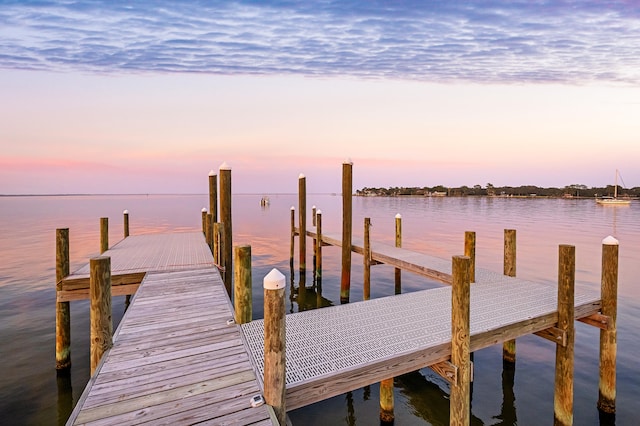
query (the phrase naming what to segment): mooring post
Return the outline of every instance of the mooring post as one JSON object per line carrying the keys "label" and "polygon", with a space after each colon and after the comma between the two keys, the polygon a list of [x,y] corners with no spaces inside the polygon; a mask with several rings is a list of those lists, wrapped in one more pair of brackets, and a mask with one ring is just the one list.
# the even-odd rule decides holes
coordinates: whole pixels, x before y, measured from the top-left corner
{"label": "mooring post", "polygon": [[573,425],[573,389],[574,367],[574,342],[575,338],[574,327],[574,299],[575,277],[575,247],[570,245],[559,245],[558,295],[558,320],[557,327],[566,334],[566,346],[559,342],[556,346],[555,379],[554,404],[554,425]]}
{"label": "mooring post", "polygon": [[129,228],[129,214],[128,210],[124,210],[123,213],[124,236],[124,238],[128,237],[130,235]]}
{"label": "mooring post", "polygon": [[471,283],[475,283],[476,255],[476,233],[473,231],[465,231],[464,251],[464,255],[470,258],[470,273],[469,278]]}
{"label": "mooring post", "polygon": [[213,253],[213,235],[212,220],[211,222],[212,217],[211,213],[205,213],[204,216],[205,224],[204,222],[205,230],[205,239],[208,246],[211,252]]}
{"label": "mooring post", "polygon": [[101,254],[105,252],[109,249],[108,223],[108,217],[104,217],[100,219],[100,252]]}
{"label": "mooring post", "polygon": [[206,239],[207,231],[207,209],[203,207],[201,211],[202,219],[202,231],[205,236],[205,240]]}
{"label": "mooring post", "polygon": [[470,381],[471,377],[470,346],[470,258],[466,256],[453,256],[452,261],[452,271],[453,275],[452,290],[452,338],[451,361],[457,370],[455,383],[451,384],[450,407],[450,425],[470,425]]}
{"label": "mooring post", "polygon": [[233,256],[232,249],[232,201],[231,178],[231,167],[225,162],[220,167],[220,203],[222,227],[222,240],[221,263],[224,269],[224,282],[229,298],[232,299],[232,282],[233,278],[232,267]]}
{"label": "mooring post", "polygon": [[[317,263],[316,255],[317,249],[317,236],[312,239],[312,270],[313,282],[315,286],[316,271]],[[316,225],[316,221],[317,209],[315,205],[313,205],[312,208],[312,226],[315,227]]]}
{"label": "mooring post", "polygon": [[[504,275],[512,277],[516,276],[516,229],[504,229],[504,256],[503,267]],[[507,341],[503,342],[503,362],[510,363],[516,363],[516,339],[512,339]]]}
{"label": "mooring post", "polygon": [[249,323],[252,319],[252,280],[251,257],[251,245],[243,245],[241,246],[236,246],[234,250],[234,275],[234,300],[235,322],[239,324]]}
{"label": "mooring post", "polygon": [[370,300],[370,284],[371,262],[371,258],[370,233],[371,222],[370,218],[364,218],[364,248],[363,258],[364,262],[363,293],[363,300]]}
{"label": "mooring post", "polygon": [[209,173],[209,211],[212,216],[212,221],[213,223],[217,222],[217,176],[212,169]]}
{"label": "mooring post", "polygon": [[290,214],[290,226],[291,230],[290,241],[290,269],[293,277],[294,260],[295,248],[295,237],[296,233],[295,220],[295,207],[291,205]]}
{"label": "mooring post", "polygon": [[222,238],[223,228],[221,222],[217,222],[213,224],[213,249],[214,263],[219,266],[223,265],[221,259],[223,254],[222,251]]}
{"label": "mooring post", "polygon": [[286,425],[286,409],[285,402],[286,380],[285,327],[285,276],[275,268],[263,278],[264,298],[264,396],[267,404],[272,406],[280,425]]}
{"label": "mooring post", "polygon": [[[402,245],[402,217],[399,212],[395,217],[395,246],[401,249]],[[401,278],[402,274],[400,268],[394,268],[395,294],[401,294]]]}
{"label": "mooring post", "polygon": [[608,317],[608,328],[600,330],[600,355],[599,368],[600,372],[599,385],[599,396],[597,405],[599,410],[608,414],[614,414],[616,410],[616,366],[617,344],[617,330],[616,326],[617,312],[618,263],[619,253],[619,245],[618,240],[611,236],[603,239],[602,256],[601,297],[601,313]]}
{"label": "mooring post", "polygon": [[[56,370],[63,370],[69,369],[71,365],[70,346],[71,342],[70,337],[70,305],[68,301],[66,302],[56,302]],[[56,230],[56,287],[65,277],[69,275],[70,268],[69,247],[69,228],[60,228]]]}
{"label": "mooring post", "polygon": [[322,214],[321,210],[317,210],[316,215],[316,221],[315,221],[317,241],[316,250],[316,263],[317,261],[316,270],[316,282],[319,294],[321,293],[322,271]]}
{"label": "mooring post", "polygon": [[298,211],[299,234],[299,288],[304,287],[306,283],[306,179],[304,174],[299,174],[298,190],[299,200],[298,205],[299,213]]}
{"label": "mooring post", "polygon": [[341,281],[340,299],[341,303],[348,303],[350,295],[351,262],[352,240],[352,170],[353,164],[351,160],[347,160],[343,163],[342,174],[342,190],[343,212],[342,247],[342,258]]}
{"label": "mooring post", "polygon": [[112,321],[111,298],[111,266],[110,257],[106,256],[101,256],[90,259],[90,337],[91,341],[90,348],[90,361],[91,375],[93,375],[103,355],[112,345]]}

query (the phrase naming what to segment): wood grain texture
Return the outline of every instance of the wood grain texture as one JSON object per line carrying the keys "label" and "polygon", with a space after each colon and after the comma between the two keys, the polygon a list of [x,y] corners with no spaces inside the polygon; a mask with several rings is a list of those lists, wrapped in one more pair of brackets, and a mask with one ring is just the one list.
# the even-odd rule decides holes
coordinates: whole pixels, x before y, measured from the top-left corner
{"label": "wood grain texture", "polygon": [[602,313],[607,319],[607,327],[600,331],[599,389],[598,408],[605,413],[614,414],[616,409],[616,368],[617,346],[617,298],[619,246],[603,244],[602,251],[602,272],[601,279]]}

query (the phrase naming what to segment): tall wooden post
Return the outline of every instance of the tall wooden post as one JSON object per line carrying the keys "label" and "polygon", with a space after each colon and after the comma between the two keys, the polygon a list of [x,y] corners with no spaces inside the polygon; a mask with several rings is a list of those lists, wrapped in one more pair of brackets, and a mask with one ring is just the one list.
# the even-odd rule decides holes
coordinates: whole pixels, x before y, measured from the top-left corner
{"label": "tall wooden post", "polygon": [[235,256],[234,262],[235,266],[234,290],[234,299],[235,323],[240,324],[249,323],[252,319],[252,280],[251,257],[251,245],[243,245],[241,246],[236,246],[234,250]]}
{"label": "tall wooden post", "polygon": [[213,224],[213,248],[214,262],[217,266],[222,264],[221,260],[222,254],[222,234],[223,230],[222,225],[219,221]]}
{"label": "tall wooden post", "polygon": [[[504,250],[503,259],[504,257],[503,265],[504,275],[512,277],[516,277],[516,230],[512,229],[504,229]],[[516,362],[516,339],[512,339],[507,341],[503,342],[503,362],[512,363]]]}
{"label": "tall wooden post", "polygon": [[299,209],[298,215],[299,229],[299,287],[301,288],[306,285],[306,179],[304,174],[300,174],[299,177],[298,193],[299,197],[298,209]]}
{"label": "tall wooden post", "polygon": [[[315,286],[316,271],[317,263],[316,255],[317,251],[317,238],[313,238],[312,241],[312,270],[313,282]],[[316,225],[316,221],[317,209],[315,205],[313,205],[312,208],[312,226],[315,227]]]}
{"label": "tall wooden post", "polygon": [[464,255],[470,258],[470,282],[473,283],[475,282],[475,269],[476,267],[475,263],[476,257],[476,233],[472,231],[466,231],[465,234],[464,251]]}
{"label": "tall wooden post", "polygon": [[452,261],[452,271],[453,275],[452,290],[452,350],[451,361],[457,369],[456,382],[451,385],[450,406],[450,425],[470,425],[470,381],[471,377],[470,346],[470,258],[466,256],[453,256]]}
{"label": "tall wooden post", "polygon": [[293,277],[294,260],[295,248],[295,237],[296,233],[295,220],[295,207],[291,205],[290,214],[290,226],[291,230],[290,241],[290,269]]}
{"label": "tall wooden post", "polygon": [[[402,245],[402,217],[399,212],[395,217],[395,246],[401,249]],[[395,294],[401,294],[401,289],[402,287],[401,282],[401,278],[402,274],[400,268],[394,268]]]}
{"label": "tall wooden post", "polygon": [[616,325],[617,313],[618,262],[619,250],[618,240],[610,236],[603,240],[602,255],[601,298],[601,313],[609,318],[607,330],[600,330],[600,358],[599,365],[600,369],[598,409],[605,413],[612,414],[616,412],[616,366],[617,344],[617,329]]}
{"label": "tall wooden post", "polygon": [[559,245],[558,295],[558,320],[557,327],[566,333],[566,346],[557,343],[556,350],[555,377],[554,408],[554,425],[573,425],[573,389],[574,367],[574,342],[575,338],[574,327],[574,298],[575,276],[575,247],[568,245]]}
{"label": "tall wooden post", "polygon": [[109,248],[108,222],[108,217],[100,218],[100,253],[106,252]]}
{"label": "tall wooden post", "polygon": [[103,355],[112,345],[112,321],[111,298],[111,266],[110,257],[104,256],[101,256],[90,259],[90,320],[91,326],[90,337],[91,341],[90,350],[90,359],[91,375],[93,375]]}
{"label": "tall wooden post", "polygon": [[370,218],[364,218],[364,251],[363,255],[364,265],[364,269],[363,300],[370,300],[370,285],[371,263],[371,257],[370,232],[371,222]]}
{"label": "tall wooden post", "polygon": [[272,406],[280,425],[286,425],[286,407],[285,402],[286,380],[285,325],[285,277],[275,268],[263,278],[264,298],[264,395],[266,403]]}
{"label": "tall wooden post", "polygon": [[206,239],[207,231],[207,210],[206,208],[202,208],[201,212],[202,218],[202,231],[205,236],[205,240]]}
{"label": "tall wooden post", "polygon": [[212,216],[212,222],[214,223],[218,221],[217,214],[217,176],[212,169],[209,173],[209,211]]}
{"label": "tall wooden post", "polygon": [[350,294],[351,261],[352,239],[352,170],[353,164],[349,159],[343,163],[342,174],[342,190],[343,212],[342,247],[342,259],[341,282],[340,299],[341,303],[349,303]]}
{"label": "tall wooden post", "polygon": [[[56,370],[65,370],[69,369],[71,365],[70,344],[70,305],[68,301],[66,302],[56,302]],[[69,242],[69,228],[61,228],[56,230],[56,284],[60,283],[70,273]]]}
{"label": "tall wooden post", "polygon": [[220,167],[220,204],[222,227],[222,257],[221,262],[224,269],[224,282],[229,298],[232,299],[232,282],[233,278],[232,267],[232,249],[233,245],[232,240],[232,201],[231,178],[231,167],[224,162]]}
{"label": "tall wooden post", "polygon": [[322,214],[321,210],[317,210],[316,215],[316,224],[315,222],[317,239],[316,250],[316,282],[318,289],[318,293],[322,292],[321,291],[322,271]]}
{"label": "tall wooden post", "polygon": [[128,237],[130,235],[129,228],[129,214],[128,210],[124,210],[123,213],[123,218],[124,234],[124,238]]}

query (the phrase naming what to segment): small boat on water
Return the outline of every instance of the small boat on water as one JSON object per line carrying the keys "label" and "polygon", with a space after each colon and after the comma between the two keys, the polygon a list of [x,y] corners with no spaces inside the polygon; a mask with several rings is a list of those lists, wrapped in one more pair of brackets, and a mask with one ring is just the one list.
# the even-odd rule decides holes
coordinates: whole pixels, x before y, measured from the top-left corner
{"label": "small boat on water", "polygon": [[260,205],[264,207],[269,205],[270,203],[269,197],[268,196],[264,196],[261,198]]}
{"label": "small boat on water", "polygon": [[619,199],[617,195],[618,181],[619,172],[616,168],[615,178],[614,191],[614,197],[603,197],[596,199],[597,204],[602,205],[629,205],[632,200],[624,198]]}

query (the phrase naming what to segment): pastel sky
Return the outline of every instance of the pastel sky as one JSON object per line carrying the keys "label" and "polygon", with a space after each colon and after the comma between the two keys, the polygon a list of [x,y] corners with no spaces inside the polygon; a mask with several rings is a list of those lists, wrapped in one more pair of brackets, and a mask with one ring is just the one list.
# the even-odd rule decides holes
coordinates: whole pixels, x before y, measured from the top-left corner
{"label": "pastel sky", "polygon": [[0,1],[0,194],[45,193],[206,193],[208,172],[226,162],[232,167],[234,193],[296,192],[299,173],[305,173],[309,192],[340,192],[341,164],[347,157],[354,162],[354,188],[387,186],[535,185],[561,187],[577,183],[592,186],[612,185],[615,169],[620,168],[626,187],[640,187],[640,3],[633,1],[343,1],[161,1]]}

